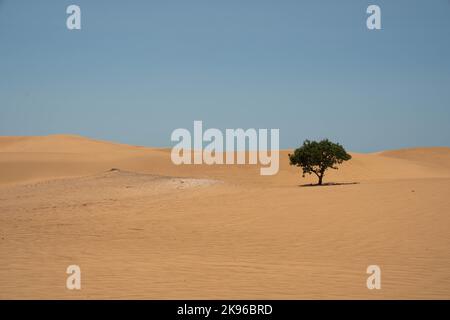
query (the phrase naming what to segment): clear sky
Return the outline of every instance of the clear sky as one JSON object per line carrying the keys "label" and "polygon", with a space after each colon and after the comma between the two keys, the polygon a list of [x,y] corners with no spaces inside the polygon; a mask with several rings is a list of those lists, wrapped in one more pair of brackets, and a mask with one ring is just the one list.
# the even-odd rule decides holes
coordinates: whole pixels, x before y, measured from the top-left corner
{"label": "clear sky", "polygon": [[[363,152],[414,146],[450,146],[450,0],[397,0],[393,1],[335,0],[271,0],[190,0],[130,1],[96,0],[48,1],[0,0],[0,135],[41,135],[67,133],[137,145],[156,146],[173,146],[169,136],[175,128],[192,128],[194,120],[203,120],[205,128],[279,128],[281,148],[297,147],[304,139],[329,138],[343,144],[348,150]],[[366,9],[369,4],[379,4],[382,15],[382,31],[369,31],[366,27]],[[76,4],[81,7],[82,30],[70,32],[66,27],[66,6]]]}

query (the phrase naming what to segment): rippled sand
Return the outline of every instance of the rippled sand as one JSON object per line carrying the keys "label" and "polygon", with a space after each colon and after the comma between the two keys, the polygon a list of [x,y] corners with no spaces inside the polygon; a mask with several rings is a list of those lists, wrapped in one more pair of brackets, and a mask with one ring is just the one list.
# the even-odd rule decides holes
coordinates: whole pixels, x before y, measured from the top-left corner
{"label": "rippled sand", "polygon": [[[170,150],[144,148],[90,140],[75,136],[50,136],[46,137],[0,137],[0,298],[141,298],[154,299],[177,298],[259,298],[263,299],[342,298],[425,298],[450,299],[450,148],[425,148],[391,151],[372,154],[353,154],[353,159],[339,170],[326,174],[325,181],[337,184],[320,187],[306,187],[314,179],[302,179],[298,169],[288,166],[287,152],[282,152],[280,173],[274,177],[259,176],[259,166],[174,166],[170,160]],[[82,273],[82,291],[66,290],[66,267],[72,264],[80,265]],[[382,289],[370,291],[366,287],[366,268],[374,263],[382,269]]]}

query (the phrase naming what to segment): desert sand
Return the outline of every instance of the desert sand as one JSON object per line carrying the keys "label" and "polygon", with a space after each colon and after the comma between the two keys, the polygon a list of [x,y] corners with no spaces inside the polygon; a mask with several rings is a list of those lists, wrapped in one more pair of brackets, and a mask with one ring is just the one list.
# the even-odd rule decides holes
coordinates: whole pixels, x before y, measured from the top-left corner
{"label": "desert sand", "polygon": [[[259,166],[242,165],[222,166],[194,165],[174,166],[170,159],[170,149],[156,149],[97,141],[77,136],[57,135],[40,137],[0,137],[0,298],[67,299],[81,298],[154,299],[225,299],[229,298],[280,299],[395,299],[450,299],[450,148],[419,148],[364,154],[352,153],[353,159],[325,175],[325,182],[338,184],[319,187],[304,186],[316,180],[302,177],[299,169],[288,165],[287,151],[281,151],[280,172],[274,176],[259,176]],[[79,265],[82,273],[82,290],[66,290],[66,267],[73,264]],[[374,263],[382,269],[382,290],[368,290],[366,268]]]}

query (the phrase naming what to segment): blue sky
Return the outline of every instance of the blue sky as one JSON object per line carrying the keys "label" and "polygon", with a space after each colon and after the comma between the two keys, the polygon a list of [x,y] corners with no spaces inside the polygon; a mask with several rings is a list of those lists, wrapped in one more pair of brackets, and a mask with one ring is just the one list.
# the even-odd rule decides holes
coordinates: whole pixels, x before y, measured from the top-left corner
{"label": "blue sky", "polygon": [[[413,146],[450,146],[450,0],[419,1],[415,0],[379,1],[348,0],[304,1],[272,0],[106,1],[43,1],[0,0],[0,135],[39,135],[68,133],[138,145],[155,146],[171,146],[170,135],[175,128],[192,128],[194,120],[203,120],[204,128],[279,128],[281,148],[297,147],[304,139],[329,138],[342,144],[351,151],[365,152]],[[82,31],[69,31],[66,27],[66,7],[71,4],[80,5],[82,14]],[[366,27],[366,9],[369,4],[380,5],[382,13],[382,31],[369,31]]]}

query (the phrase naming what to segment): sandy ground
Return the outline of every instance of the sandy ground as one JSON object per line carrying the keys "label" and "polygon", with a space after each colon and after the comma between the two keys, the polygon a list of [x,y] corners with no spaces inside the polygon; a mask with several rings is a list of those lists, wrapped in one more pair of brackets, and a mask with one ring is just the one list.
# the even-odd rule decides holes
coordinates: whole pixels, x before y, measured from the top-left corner
{"label": "sandy ground", "polygon": [[[25,298],[141,298],[154,299],[223,298],[288,299],[319,298],[384,299],[399,298],[450,299],[450,148],[426,148],[390,151],[371,154],[353,154],[353,159],[339,170],[327,174],[324,181],[341,184],[319,187],[302,186],[315,180],[302,178],[299,169],[288,166],[287,152],[282,152],[280,172],[275,176],[259,176],[259,166],[174,166],[170,160],[170,150],[154,149],[89,140],[79,136],[60,136],[40,137],[0,137],[0,299]],[[80,265],[82,273],[82,291],[66,290],[66,267],[72,264]],[[382,290],[368,290],[366,268],[374,263],[382,269]]]}

